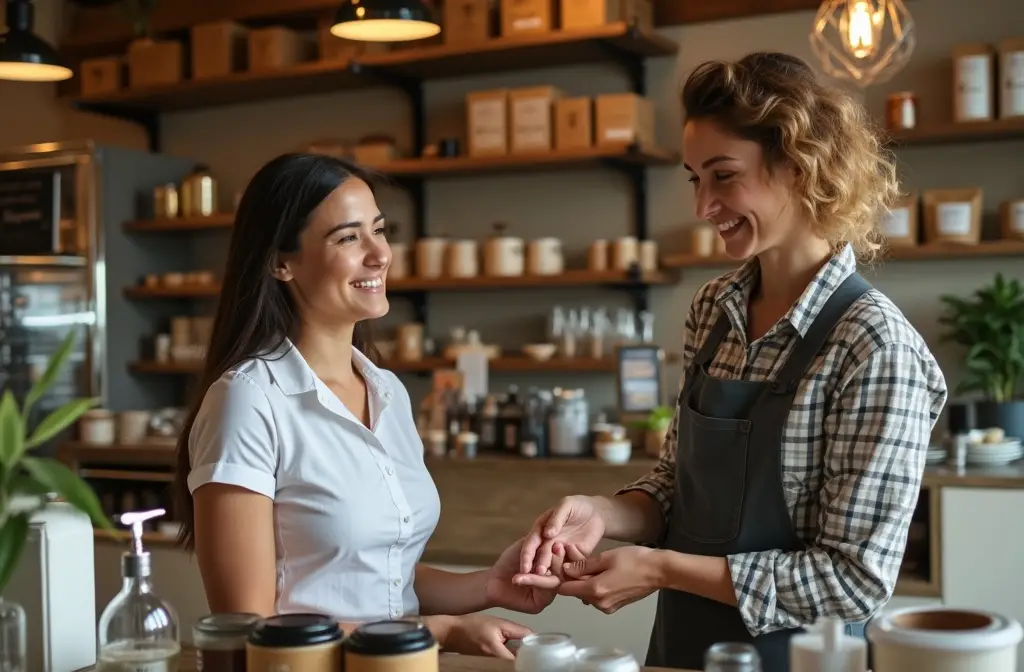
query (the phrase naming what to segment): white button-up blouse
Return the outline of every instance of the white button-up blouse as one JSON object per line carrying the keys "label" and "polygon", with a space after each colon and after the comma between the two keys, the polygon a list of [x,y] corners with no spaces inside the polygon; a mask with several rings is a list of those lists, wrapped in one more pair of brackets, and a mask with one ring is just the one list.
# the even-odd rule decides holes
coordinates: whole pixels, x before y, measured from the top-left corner
{"label": "white button-up blouse", "polygon": [[373,365],[363,354],[353,349],[353,361],[367,383],[372,431],[362,424],[314,373],[297,349],[288,341],[266,358],[247,360],[219,378],[206,393],[189,438],[191,471],[187,481],[190,491],[212,482],[239,486],[273,499],[277,570],[277,613],[313,611],[356,622],[418,614],[419,603],[413,585],[415,568],[440,516],[439,496],[425,464],[408,392],[394,374]]}

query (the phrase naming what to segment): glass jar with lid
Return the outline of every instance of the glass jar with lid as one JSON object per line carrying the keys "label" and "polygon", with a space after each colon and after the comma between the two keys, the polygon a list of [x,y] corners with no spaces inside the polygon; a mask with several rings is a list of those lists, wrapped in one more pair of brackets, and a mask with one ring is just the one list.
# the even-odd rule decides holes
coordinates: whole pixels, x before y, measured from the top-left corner
{"label": "glass jar with lid", "polygon": [[251,630],[261,618],[257,615],[250,613],[214,613],[201,617],[193,627],[193,643],[197,651],[197,672],[246,672],[246,644]]}

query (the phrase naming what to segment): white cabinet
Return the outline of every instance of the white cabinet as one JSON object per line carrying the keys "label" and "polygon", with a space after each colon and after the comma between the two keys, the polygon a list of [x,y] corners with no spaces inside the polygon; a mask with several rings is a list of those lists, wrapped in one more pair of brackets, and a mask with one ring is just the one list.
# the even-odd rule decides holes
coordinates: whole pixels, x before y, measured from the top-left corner
{"label": "white cabinet", "polygon": [[[949,606],[994,611],[1024,623],[1024,573],[1021,568],[1024,557],[1024,490],[1012,489],[968,488],[944,487],[942,491],[941,518],[941,546],[943,602]],[[1018,672],[1024,672],[1024,643],[1018,654]]]}

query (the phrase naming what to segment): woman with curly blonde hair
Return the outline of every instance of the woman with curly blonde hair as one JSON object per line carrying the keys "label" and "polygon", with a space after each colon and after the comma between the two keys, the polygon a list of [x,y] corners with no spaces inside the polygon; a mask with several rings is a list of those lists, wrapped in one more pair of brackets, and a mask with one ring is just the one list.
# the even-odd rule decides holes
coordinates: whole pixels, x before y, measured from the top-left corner
{"label": "woman with curly blonde hair", "polygon": [[569,564],[560,591],[609,613],[659,590],[657,613],[648,653],[647,665],[702,669],[704,652],[716,641],[752,642],[767,672],[788,670],[788,638],[823,616],[858,624],[870,618],[892,596],[919,490],[930,433],[948,396],[943,375],[924,341],[894,304],[857,274],[857,260],[875,257],[883,244],[876,225],[898,190],[893,164],[859,104],[839,90],[819,82],[805,62],[783,53],[753,53],[736,62],[708,61],[692,71],[683,89],[685,163],[695,192],[697,214],[717,227],[728,255],[743,266],[704,285],[695,295],[685,324],[684,371],[673,424],[659,462],[649,474],[609,497],[568,497],[538,518],[522,550],[520,583],[539,581],[557,554],[570,547],[589,555],[603,537],[634,543]]}

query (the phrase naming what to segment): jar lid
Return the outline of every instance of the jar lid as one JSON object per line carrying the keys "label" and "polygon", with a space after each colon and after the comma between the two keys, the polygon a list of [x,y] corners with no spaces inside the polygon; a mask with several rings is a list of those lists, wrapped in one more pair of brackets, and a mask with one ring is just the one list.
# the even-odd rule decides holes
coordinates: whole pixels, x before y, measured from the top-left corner
{"label": "jar lid", "polygon": [[273,648],[298,647],[324,643],[341,640],[344,634],[336,620],[326,615],[311,613],[293,613],[276,615],[260,620],[250,632],[249,642],[254,645]]}
{"label": "jar lid", "polygon": [[414,620],[385,620],[365,624],[357,628],[345,642],[346,650],[359,654],[372,656],[377,655],[397,655],[419,652],[433,647],[436,643],[430,630],[421,622]]}
{"label": "jar lid", "polygon": [[251,613],[212,613],[202,617],[194,624],[194,630],[202,633],[214,635],[241,635],[249,632],[260,619],[259,615]]}

